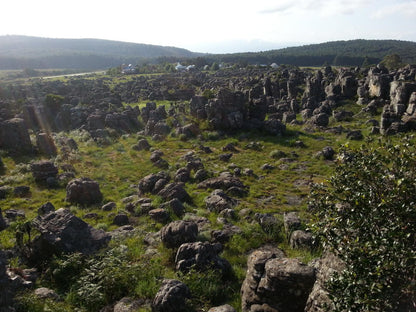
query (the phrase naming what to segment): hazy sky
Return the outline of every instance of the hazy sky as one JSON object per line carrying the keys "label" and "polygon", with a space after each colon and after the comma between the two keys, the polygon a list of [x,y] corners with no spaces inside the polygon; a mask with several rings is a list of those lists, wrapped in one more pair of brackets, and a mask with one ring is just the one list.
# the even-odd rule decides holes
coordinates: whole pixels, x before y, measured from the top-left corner
{"label": "hazy sky", "polygon": [[266,50],[285,46],[338,40],[361,39],[395,39],[416,41],[416,0],[256,0],[252,1],[240,0],[211,0],[207,1],[187,0],[116,0],[73,0],[69,1],[47,0],[1,0],[0,13],[0,35],[25,35],[58,38],[95,38],[180,47],[199,52],[226,52]]}

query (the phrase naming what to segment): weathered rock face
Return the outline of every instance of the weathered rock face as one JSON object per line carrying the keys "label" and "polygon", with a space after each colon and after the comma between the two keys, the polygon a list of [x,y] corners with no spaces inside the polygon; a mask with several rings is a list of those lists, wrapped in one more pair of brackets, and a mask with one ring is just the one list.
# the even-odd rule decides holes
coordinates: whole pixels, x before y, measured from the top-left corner
{"label": "weathered rock face", "polygon": [[245,188],[244,184],[238,178],[234,176],[229,172],[223,172],[217,177],[216,177],[205,180],[198,184],[198,188],[207,188],[227,190],[232,187],[234,187]]}
{"label": "weathered rock face", "polygon": [[193,243],[185,243],[181,245],[177,251],[175,259],[176,269],[185,272],[192,268],[199,270],[213,269],[220,270],[224,275],[231,270],[231,266],[227,260],[222,258],[218,255],[222,250],[222,245],[218,243],[214,244],[206,242],[195,242]]}
{"label": "weathered rock face", "polygon": [[191,294],[189,288],[183,283],[177,280],[164,280],[152,303],[152,311],[157,312],[177,312],[184,311],[186,306],[186,299],[190,298]]}
{"label": "weathered rock face", "polygon": [[86,205],[97,204],[101,202],[103,198],[103,196],[100,190],[98,182],[92,180],[88,178],[76,178],[78,179],[71,180],[68,184],[66,188],[67,195],[66,196],[66,201],[77,204]]}
{"label": "weathered rock face", "polygon": [[18,118],[14,118],[6,121],[0,122],[0,148],[5,149],[14,154],[28,153],[33,151],[33,147],[31,143],[29,133],[27,128],[23,119]]}
{"label": "weathered rock face", "polygon": [[163,227],[160,232],[162,243],[168,248],[176,248],[180,246],[185,243],[193,242],[196,240],[198,233],[198,227],[196,223],[191,221],[186,221],[181,220],[177,221],[174,221]]}
{"label": "weathered rock face", "polygon": [[11,283],[7,274],[6,273],[6,268],[7,262],[5,254],[1,251],[0,252],[0,307],[1,311],[4,311],[9,312],[14,311],[11,306],[12,304],[13,297],[14,295],[12,291]]}
{"label": "weathered rock face", "polygon": [[31,168],[32,174],[36,182],[41,183],[45,183],[50,178],[56,179],[58,173],[58,169],[54,164],[53,162],[47,161],[40,161],[38,162],[32,163],[30,167]]}
{"label": "weathered rock face", "polygon": [[156,193],[159,191],[169,182],[170,178],[167,172],[162,171],[155,174],[150,174],[146,176],[139,181],[138,186],[140,193],[144,194],[145,193]]}
{"label": "weathered rock face", "polygon": [[38,133],[36,137],[36,143],[38,150],[41,155],[52,156],[56,156],[57,154],[57,149],[55,145],[54,141],[52,137],[46,133]]}
{"label": "weathered rock face", "polygon": [[242,295],[242,311],[258,311],[262,310],[283,312],[288,311],[303,311],[305,307],[307,299],[315,281],[315,272],[314,268],[301,263],[296,259],[285,258],[280,250],[276,249],[261,249],[252,253],[248,260],[248,269],[246,278],[241,289]]}
{"label": "weathered rock face", "polygon": [[160,196],[166,201],[169,201],[176,198],[182,202],[188,202],[192,199],[191,198],[184,188],[184,184],[182,183],[172,183],[168,184],[161,190],[157,193]]}
{"label": "weathered rock face", "polygon": [[205,199],[206,208],[210,211],[216,212],[218,213],[226,209],[231,209],[237,205],[237,201],[226,194],[220,189],[216,189],[208,196]]}
{"label": "weathered rock face", "polygon": [[36,262],[56,254],[68,252],[80,252],[84,254],[92,254],[102,247],[106,246],[110,239],[109,235],[103,231],[95,229],[77,217],[72,214],[69,210],[62,208],[45,215],[37,217],[33,222],[33,226],[41,233],[33,240],[33,251],[29,259]]}
{"label": "weathered rock face", "polygon": [[328,293],[326,289],[325,284],[335,272],[339,272],[343,270],[344,266],[341,260],[332,253],[325,253],[322,258],[317,261],[315,265],[317,278],[315,283],[306,303],[305,312],[318,312],[331,311],[333,308],[333,304],[329,297]]}

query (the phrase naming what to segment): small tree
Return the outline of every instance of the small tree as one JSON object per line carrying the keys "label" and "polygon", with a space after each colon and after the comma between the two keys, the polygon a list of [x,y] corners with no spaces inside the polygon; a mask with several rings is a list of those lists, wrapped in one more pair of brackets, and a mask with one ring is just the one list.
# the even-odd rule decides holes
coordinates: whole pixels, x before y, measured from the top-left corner
{"label": "small tree", "polygon": [[354,151],[341,150],[341,155],[347,155],[337,168],[334,176],[325,183],[314,187],[311,194],[310,208],[317,214],[313,226],[323,242],[324,247],[333,251],[346,263],[346,270],[334,276],[327,286],[337,311],[413,311],[416,307],[416,153],[416,147],[407,140],[403,143],[396,145],[386,143],[375,149],[366,146]]}
{"label": "small tree", "polygon": [[57,113],[60,109],[64,101],[64,97],[59,95],[51,94],[47,94],[44,101],[44,104],[47,110],[53,115],[57,114]]}
{"label": "small tree", "polygon": [[382,64],[388,69],[390,70],[397,69],[403,66],[404,65],[401,58],[398,54],[391,54],[384,57],[381,63]]}

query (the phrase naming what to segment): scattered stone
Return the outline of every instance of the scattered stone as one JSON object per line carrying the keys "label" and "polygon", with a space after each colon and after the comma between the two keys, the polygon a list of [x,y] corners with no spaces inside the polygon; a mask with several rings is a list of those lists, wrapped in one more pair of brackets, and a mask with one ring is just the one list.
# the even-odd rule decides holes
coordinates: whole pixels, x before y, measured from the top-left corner
{"label": "scattered stone", "polygon": [[13,191],[14,195],[20,197],[29,197],[30,195],[30,187],[28,186],[18,186],[13,189]]}
{"label": "scattered stone", "polygon": [[128,225],[130,222],[128,216],[126,214],[120,213],[115,216],[113,220],[113,224],[117,225],[118,226]]}
{"label": "scattered stone", "polygon": [[152,303],[152,311],[157,312],[181,312],[186,310],[186,300],[192,297],[189,288],[183,283],[177,280],[164,280],[154,299]]}
{"label": "scattered stone", "polygon": [[159,208],[165,209],[169,209],[173,211],[173,212],[176,216],[180,217],[184,214],[185,210],[185,208],[181,201],[176,198],[173,199],[165,203],[161,204]]}
{"label": "scattered stone", "polygon": [[224,162],[228,162],[231,158],[234,155],[231,153],[227,153],[225,154],[220,154],[219,156],[219,160]]}
{"label": "scattered stone", "polygon": [[327,147],[324,147],[322,151],[322,156],[325,158],[323,159],[329,160],[333,160],[335,153],[334,149],[331,147],[329,146],[325,146]]}
{"label": "scattered stone", "polygon": [[38,209],[38,215],[41,216],[45,215],[51,212],[55,211],[55,208],[52,203],[48,202],[44,204]]}
{"label": "scattered stone", "polygon": [[37,288],[34,292],[35,295],[40,299],[50,299],[54,301],[56,301],[60,300],[60,298],[58,294],[53,290],[48,288],[42,287],[41,288]]}
{"label": "scattered stone", "polygon": [[223,172],[217,177],[216,177],[205,180],[198,184],[198,188],[204,188],[219,189],[226,190],[234,186],[236,187],[245,188],[244,184],[236,177],[234,176],[229,172]]}
{"label": "scattered stone", "polygon": [[270,164],[267,163],[261,166],[261,170],[266,171],[270,171],[276,168],[276,167]]}
{"label": "scattered stone", "polygon": [[289,237],[292,232],[300,229],[302,224],[297,212],[290,212],[284,214],[284,227],[286,232],[288,236]]}
{"label": "scattered stone", "polygon": [[220,189],[216,189],[207,197],[206,197],[204,201],[207,209],[210,211],[219,213],[220,212],[225,209],[230,209],[234,208],[237,204],[237,201],[226,194]]}
{"label": "scattered stone", "polygon": [[361,131],[359,130],[352,130],[354,131],[349,131],[347,134],[347,139],[356,140],[361,140],[363,139],[363,135]]}
{"label": "scattered stone", "polygon": [[52,156],[56,156],[57,154],[57,149],[56,147],[53,139],[49,134],[45,133],[38,133],[36,137],[36,144],[38,148],[38,150],[41,155]]}
{"label": "scattered stone", "polygon": [[75,252],[80,252],[84,254],[92,254],[102,247],[106,246],[110,239],[109,235],[103,231],[95,229],[74,215],[67,209],[62,208],[43,216],[39,216],[33,220],[32,225],[41,233],[33,240],[32,247],[32,253],[30,257],[32,261],[37,262],[50,257],[50,256],[64,252],[70,253]]}
{"label": "scattered stone", "polygon": [[161,190],[157,193],[160,196],[166,201],[172,200],[172,199],[176,198],[182,202],[190,202],[191,198],[184,188],[184,184],[182,183],[175,183],[177,182],[168,184]]}
{"label": "scattered stone", "polygon": [[148,212],[149,216],[154,220],[159,223],[165,223],[170,219],[170,215],[169,214],[165,209],[157,208],[159,209],[153,209]]}
{"label": "scattered stone", "polygon": [[117,206],[118,205],[114,202],[109,202],[107,203],[100,208],[104,211],[110,211],[116,208]]}
{"label": "scattered stone", "polygon": [[97,204],[101,202],[103,198],[103,196],[100,190],[98,182],[92,180],[88,178],[78,178],[69,182],[66,188],[67,195],[66,196],[66,200],[71,203],[85,205]]}
{"label": "scattered stone", "polygon": [[53,162],[47,161],[39,161],[31,164],[30,166],[32,174],[36,182],[40,183],[44,183],[46,182],[48,178],[56,178],[58,173],[58,169],[54,164]]}
{"label": "scattered stone", "polygon": [[313,246],[313,237],[311,233],[310,232],[306,232],[302,230],[294,230],[290,236],[290,241],[289,239],[290,246],[294,249],[311,249]]}
{"label": "scattered stone", "polygon": [[163,227],[160,232],[161,240],[167,248],[176,248],[184,243],[193,242],[196,240],[198,233],[198,227],[196,223],[191,221],[186,221],[180,220],[178,221],[174,221]]}
{"label": "scattered stone", "polygon": [[134,150],[139,151],[145,150],[147,151],[152,147],[146,139],[140,139],[137,144],[132,147]]}
{"label": "scattered stone", "polygon": [[144,300],[138,299],[140,300],[131,299],[133,298],[124,297],[115,304],[114,307],[111,312],[135,312],[139,310],[145,303]]}
{"label": "scattered stone", "polygon": [[176,269],[180,271],[185,272],[192,268],[202,271],[208,269],[215,269],[220,270],[224,275],[231,270],[231,266],[228,261],[222,258],[218,255],[222,250],[222,245],[217,243],[218,244],[213,244],[206,242],[195,242],[191,243],[185,243],[180,246],[176,254],[175,261]]}
{"label": "scattered stone", "polygon": [[227,304],[219,306],[216,307],[213,307],[208,310],[208,312],[236,312],[236,310],[231,306]]}

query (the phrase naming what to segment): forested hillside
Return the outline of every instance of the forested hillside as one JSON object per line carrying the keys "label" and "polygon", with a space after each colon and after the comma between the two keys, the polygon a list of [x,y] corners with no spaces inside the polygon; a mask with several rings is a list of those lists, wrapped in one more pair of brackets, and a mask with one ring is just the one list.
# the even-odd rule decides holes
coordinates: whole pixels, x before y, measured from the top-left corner
{"label": "forested hillside", "polygon": [[60,39],[44,38],[21,36],[0,36],[0,69],[44,68],[70,68],[93,69],[104,69],[124,63],[136,63],[150,58],[165,57],[175,57],[180,58],[197,56],[198,54],[179,48],[105,40],[93,39]]}
{"label": "forested hillside", "polygon": [[341,41],[337,41],[318,44],[314,44],[296,47],[292,47],[255,53],[244,53],[217,55],[216,58],[221,61],[230,62],[262,63],[267,64],[274,62],[278,64],[288,64],[300,66],[320,66],[326,63],[330,65],[347,65],[358,66],[362,65],[365,61],[371,64],[375,64],[381,61],[387,55],[394,54],[398,54],[405,63],[416,63],[416,42],[393,40],[360,40]]}

